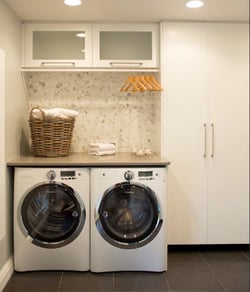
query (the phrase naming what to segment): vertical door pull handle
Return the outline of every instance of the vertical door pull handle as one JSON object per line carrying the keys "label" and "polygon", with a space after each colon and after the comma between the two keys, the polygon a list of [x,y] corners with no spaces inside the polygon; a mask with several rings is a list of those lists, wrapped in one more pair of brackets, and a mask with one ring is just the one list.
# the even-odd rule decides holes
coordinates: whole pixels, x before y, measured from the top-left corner
{"label": "vertical door pull handle", "polygon": [[215,124],[211,123],[211,132],[212,130],[211,136],[212,134],[211,139],[211,143],[212,141],[211,148],[211,158],[215,157],[214,156],[214,125]]}
{"label": "vertical door pull handle", "polygon": [[205,158],[207,155],[207,145],[206,147],[207,141],[206,142],[207,137],[206,139],[207,135],[207,128],[206,123],[203,124],[204,128],[204,152],[203,157]]}

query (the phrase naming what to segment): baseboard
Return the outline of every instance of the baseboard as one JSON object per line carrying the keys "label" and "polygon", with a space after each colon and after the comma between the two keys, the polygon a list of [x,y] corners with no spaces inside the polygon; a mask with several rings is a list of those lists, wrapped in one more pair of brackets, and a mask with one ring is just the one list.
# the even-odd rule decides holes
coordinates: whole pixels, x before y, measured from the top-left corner
{"label": "baseboard", "polygon": [[208,251],[212,250],[217,251],[236,250],[249,251],[250,249],[250,245],[248,244],[168,244],[168,251],[193,251]]}
{"label": "baseboard", "polygon": [[0,292],[2,292],[7,283],[11,277],[14,271],[14,268],[13,259],[11,256],[0,271]]}

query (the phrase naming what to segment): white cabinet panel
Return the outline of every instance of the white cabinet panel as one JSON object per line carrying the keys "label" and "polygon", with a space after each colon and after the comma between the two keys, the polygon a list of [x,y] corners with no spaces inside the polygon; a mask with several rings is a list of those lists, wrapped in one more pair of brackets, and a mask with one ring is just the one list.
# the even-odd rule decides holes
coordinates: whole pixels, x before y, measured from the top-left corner
{"label": "white cabinet panel", "polygon": [[163,52],[165,65],[162,71],[165,71],[164,79],[166,91],[165,114],[166,156],[170,158],[171,162],[168,174],[169,178],[168,189],[169,194],[168,213],[168,243],[189,244],[194,243],[198,244],[206,242],[206,162],[203,157],[205,151],[204,124],[207,111],[207,103],[206,92],[204,91],[205,81],[205,72],[203,72],[205,65],[204,58],[206,41],[204,33],[204,26],[176,24],[169,24],[163,27],[164,31],[164,44]]}
{"label": "white cabinet panel", "polygon": [[143,68],[152,67],[154,68],[159,66],[158,62],[159,50],[159,24],[133,24],[129,23],[121,24],[111,24],[93,24],[93,67],[118,67]]}
{"label": "white cabinet panel", "polygon": [[212,40],[208,42],[208,46],[209,50],[208,61],[209,74],[208,79],[209,87],[209,122],[214,124],[214,139],[210,128],[210,156],[212,152],[212,141],[214,144],[214,157],[210,157],[209,161],[208,182],[208,243],[247,243],[249,240],[248,228],[249,216],[249,177],[248,173],[249,159],[249,120],[249,62],[248,57],[249,53],[248,26],[243,24],[212,24],[207,27],[208,34]]}
{"label": "white cabinet panel", "polygon": [[248,242],[249,201],[248,196],[248,69],[248,40],[247,25],[241,24],[183,23],[169,22],[161,25],[163,42],[161,54],[162,60],[162,83],[166,90],[163,94],[165,108],[163,110],[164,121],[165,147],[163,155],[168,157],[172,161],[169,170],[169,194],[168,215],[169,243],[183,244],[212,243],[244,243]]}

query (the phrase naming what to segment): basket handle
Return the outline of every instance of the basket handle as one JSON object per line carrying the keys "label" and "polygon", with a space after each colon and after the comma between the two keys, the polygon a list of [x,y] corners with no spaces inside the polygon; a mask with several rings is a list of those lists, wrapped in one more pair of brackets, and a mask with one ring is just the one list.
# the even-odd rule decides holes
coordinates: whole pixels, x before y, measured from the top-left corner
{"label": "basket handle", "polygon": [[34,107],[33,107],[30,112],[30,118],[31,120],[34,109],[36,109],[40,111],[42,118],[41,120],[43,121],[45,118],[45,114],[43,110],[38,106]]}

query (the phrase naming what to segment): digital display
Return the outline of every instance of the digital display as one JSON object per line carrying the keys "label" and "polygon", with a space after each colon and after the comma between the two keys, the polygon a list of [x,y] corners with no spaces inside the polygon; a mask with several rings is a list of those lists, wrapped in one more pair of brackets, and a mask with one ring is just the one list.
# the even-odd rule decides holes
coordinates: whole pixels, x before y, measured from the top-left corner
{"label": "digital display", "polygon": [[75,175],[75,171],[61,171],[61,177],[74,177]]}
{"label": "digital display", "polygon": [[139,177],[148,177],[153,176],[153,171],[139,171],[138,174]]}

